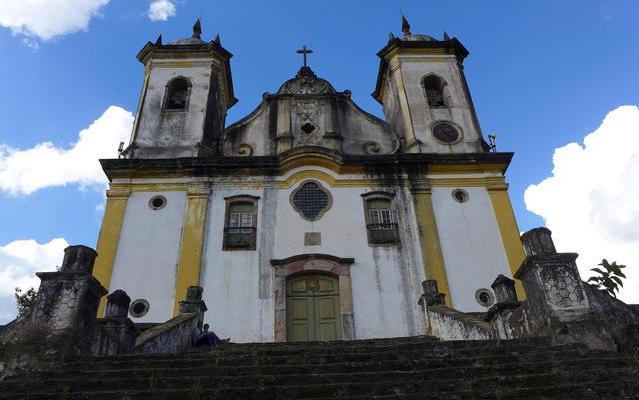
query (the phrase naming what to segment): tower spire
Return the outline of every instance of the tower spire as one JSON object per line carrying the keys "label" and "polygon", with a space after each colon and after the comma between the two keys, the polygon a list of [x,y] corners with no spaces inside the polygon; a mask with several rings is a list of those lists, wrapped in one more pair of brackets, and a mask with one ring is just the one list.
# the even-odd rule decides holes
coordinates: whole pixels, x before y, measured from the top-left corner
{"label": "tower spire", "polygon": [[193,26],[193,33],[192,37],[194,38],[201,39],[201,36],[202,32],[200,19],[198,18]]}
{"label": "tower spire", "polygon": [[402,15],[402,31],[405,37],[411,35],[410,28],[410,24],[404,15]]}

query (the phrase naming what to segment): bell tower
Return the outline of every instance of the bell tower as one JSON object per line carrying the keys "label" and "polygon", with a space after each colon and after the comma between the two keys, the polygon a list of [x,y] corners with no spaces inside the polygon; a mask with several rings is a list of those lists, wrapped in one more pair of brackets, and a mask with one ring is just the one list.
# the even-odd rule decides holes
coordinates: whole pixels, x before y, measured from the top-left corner
{"label": "bell tower", "polygon": [[136,57],[145,67],[145,79],[129,147],[123,152],[123,156],[133,158],[172,158],[206,156],[217,153],[224,128],[227,110],[238,101],[234,96],[231,76],[230,61],[232,54],[222,47],[219,37],[209,43],[201,39],[202,34],[200,21],[196,20],[191,37],[164,44],[160,35],[155,43],[148,42]]}
{"label": "bell tower", "polygon": [[469,53],[460,41],[445,34],[443,40],[438,40],[430,36],[411,33],[410,26],[406,18],[402,17],[402,37],[396,37],[390,32],[388,44],[377,53],[381,60],[376,87],[372,96],[382,104],[386,119],[403,138],[403,151],[413,153],[472,153],[488,151],[488,147],[483,139],[463,70],[463,60]]}

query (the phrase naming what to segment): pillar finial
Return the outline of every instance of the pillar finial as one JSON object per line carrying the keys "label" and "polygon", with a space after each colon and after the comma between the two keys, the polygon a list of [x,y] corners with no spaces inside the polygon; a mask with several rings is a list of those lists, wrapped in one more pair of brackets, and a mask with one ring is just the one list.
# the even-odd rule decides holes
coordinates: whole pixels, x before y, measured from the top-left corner
{"label": "pillar finial", "polygon": [[202,30],[201,26],[201,22],[199,18],[198,18],[193,26],[193,33],[192,37],[194,38],[201,39]]}
{"label": "pillar finial", "polygon": [[402,21],[401,19],[402,27],[402,31],[405,37],[413,34],[410,31],[410,24],[404,15],[402,15]]}

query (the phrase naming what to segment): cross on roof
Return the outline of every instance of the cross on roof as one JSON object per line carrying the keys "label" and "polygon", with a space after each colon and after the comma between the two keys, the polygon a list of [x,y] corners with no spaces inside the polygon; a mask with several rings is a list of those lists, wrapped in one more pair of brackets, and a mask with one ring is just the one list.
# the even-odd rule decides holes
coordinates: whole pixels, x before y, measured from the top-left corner
{"label": "cross on roof", "polygon": [[314,52],[310,48],[309,50],[305,44],[300,50],[297,50],[297,53],[302,54],[303,54],[303,64],[305,68],[307,65],[307,55]]}

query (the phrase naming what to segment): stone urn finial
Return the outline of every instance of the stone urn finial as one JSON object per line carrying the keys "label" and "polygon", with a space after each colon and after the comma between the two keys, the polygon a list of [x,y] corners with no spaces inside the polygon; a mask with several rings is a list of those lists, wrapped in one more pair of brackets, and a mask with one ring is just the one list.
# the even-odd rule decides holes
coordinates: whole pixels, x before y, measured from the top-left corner
{"label": "stone urn finial", "polygon": [[520,237],[526,252],[528,256],[547,255],[557,254],[552,238],[552,234],[550,230],[544,227],[540,227],[529,230]]}
{"label": "stone urn finial", "polygon": [[128,311],[131,300],[130,298],[124,290],[118,289],[113,292],[107,296],[107,302],[105,316],[107,318],[126,318],[128,315]]}
{"label": "stone urn finial", "polygon": [[66,248],[62,264],[60,268],[60,272],[81,272],[92,273],[95,260],[98,254],[94,249],[83,245],[73,245]]}

